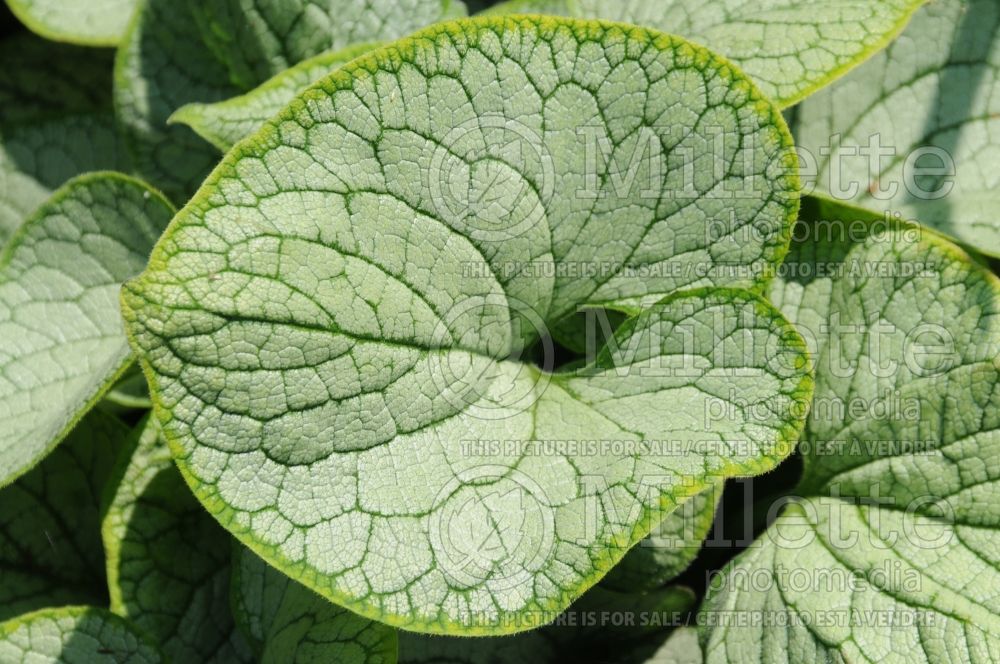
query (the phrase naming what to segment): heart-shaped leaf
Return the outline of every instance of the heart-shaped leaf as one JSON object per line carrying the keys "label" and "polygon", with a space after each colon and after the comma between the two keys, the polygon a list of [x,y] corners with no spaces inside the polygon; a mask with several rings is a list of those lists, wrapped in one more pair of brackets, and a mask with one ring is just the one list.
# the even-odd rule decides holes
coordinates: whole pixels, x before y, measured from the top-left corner
{"label": "heart-shaped leaf", "polygon": [[81,176],[63,186],[22,226],[0,255],[0,468],[0,486],[10,483],[44,457],[117,379],[132,361],[116,299],[121,283],[142,271],[150,250],[174,212],[167,202],[144,184],[122,175],[106,173]]}
{"label": "heart-shaped leaf", "polygon": [[228,664],[254,661],[249,647],[235,628],[229,600],[231,538],[203,509],[187,489],[154,422],[142,423],[133,435],[131,444],[119,454],[117,486],[106,512],[101,530],[105,549],[112,611],[124,617],[155,639],[170,661]]}
{"label": "heart-shaped leaf", "polygon": [[489,9],[486,13],[539,13],[622,21],[655,28],[690,38],[726,55],[753,77],[763,92],[783,108],[792,105],[832,82],[882,48],[900,33],[913,14],[927,0],[826,0],[820,3],[797,0],[717,0],[710,2],[700,0],[509,0]]}
{"label": "heart-shaped leaf", "polygon": [[5,0],[13,12],[28,28],[47,39],[89,46],[115,46],[121,38],[138,0]]}
{"label": "heart-shaped leaf", "polygon": [[[583,20],[492,18],[447,23],[353,61],[297,98],[284,112],[232,152],[160,240],[145,274],[125,287],[123,301],[130,337],[142,359],[163,431],[195,493],[227,528],[271,564],[329,598],[369,617],[423,632],[504,633],[536,625],[539,614],[553,617],[599,578],[678,503],[722,477],[766,471],[789,453],[812,390],[801,340],[776,311],[754,295],[727,287],[678,293],[624,324],[594,364],[573,373],[553,373],[526,360],[548,325],[582,306],[699,285],[759,287],[786,249],[797,200],[794,160],[781,116],[738,71],[706,50],[660,33]],[[623,187],[633,152],[655,155],[641,170],[665,180]],[[579,148],[590,137],[613,148],[605,163]],[[703,419],[711,404],[734,406],[709,427]],[[712,153],[720,134],[729,148]]]}
{"label": "heart-shaped leaf", "polygon": [[397,38],[435,21],[465,13],[460,0],[245,0],[212,0],[208,2],[144,0],[117,54],[115,88],[116,112],[126,132],[129,147],[140,173],[177,201],[186,200],[218,160],[218,151],[184,126],[166,126],[170,116],[185,104],[219,102],[247,92],[293,65],[313,56],[352,45]]}
{"label": "heart-shaped leaf", "polygon": [[796,134],[818,193],[876,211],[902,215],[930,226],[983,253],[1000,257],[1000,158],[995,137],[1000,128],[1000,86],[994,73],[1000,65],[1000,6],[992,0],[936,0],[918,13],[902,37],[835,87],[812,98],[799,109]]}
{"label": "heart-shaped leaf", "polygon": [[802,444],[805,469],[798,497],[755,546],[737,558],[715,582],[704,609],[706,656],[709,662],[751,661],[770,662],[881,660],[917,662],[992,661],[1000,651],[1000,574],[997,557],[1000,471],[995,463],[1000,437],[1000,281],[956,247],[919,226],[883,222],[828,202],[815,201],[772,295],[804,331],[818,359],[816,397]]}
{"label": "heart-shaped leaf", "polygon": [[92,607],[74,606],[45,609],[16,618],[0,624],[0,662],[29,662],[40,664],[60,664],[66,662],[88,664],[106,661],[128,662],[132,664],[162,664],[166,661],[155,645],[144,634],[122,618],[104,609]]}

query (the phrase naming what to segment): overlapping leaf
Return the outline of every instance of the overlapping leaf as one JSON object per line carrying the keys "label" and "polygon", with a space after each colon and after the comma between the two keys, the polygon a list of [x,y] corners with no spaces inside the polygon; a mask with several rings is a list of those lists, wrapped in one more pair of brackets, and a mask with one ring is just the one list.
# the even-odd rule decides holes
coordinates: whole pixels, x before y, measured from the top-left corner
{"label": "overlapping leaf", "polygon": [[996,81],[1000,59],[1000,6],[991,0],[939,0],[920,12],[898,40],[839,84],[802,104],[798,118],[798,142],[810,158],[810,170],[815,172],[816,191],[878,212],[901,213],[905,219],[916,219],[983,253],[1000,256],[1000,174],[996,135],[1000,128],[1000,84]]}
{"label": "overlapping leaf", "polygon": [[644,660],[645,664],[703,664],[703,656],[699,644],[697,631],[690,627],[684,627],[674,631],[662,646],[653,653],[648,659]]}
{"label": "overlapping leaf", "polygon": [[801,448],[806,464],[798,498],[755,546],[735,560],[717,581],[704,609],[706,656],[709,662],[801,662],[833,659],[921,662],[988,662],[1000,655],[1000,561],[997,557],[1000,423],[1000,284],[995,276],[971,261],[958,248],[917,226],[888,224],[822,200],[816,203],[772,296],[807,334],[818,357],[816,398]]}
{"label": "overlapping leaf", "polygon": [[155,639],[171,661],[228,664],[253,661],[250,648],[236,630],[229,603],[231,538],[197,502],[185,486],[155,423],[148,423],[136,432],[132,445],[119,456],[118,484],[103,521],[102,533],[106,553],[112,611],[124,617]]}
{"label": "overlapping leaf", "polygon": [[0,623],[0,661],[13,663],[52,664],[102,664],[109,661],[124,662],[131,664],[162,664],[167,661],[148,638],[127,621],[105,609],[80,606],[45,609]]}
{"label": "overlapping leaf", "polygon": [[782,107],[792,105],[835,80],[882,48],[902,30],[911,16],[926,0],[827,0],[821,3],[798,0],[726,0],[711,2],[696,0],[510,0],[490,9],[486,13],[540,13],[623,21],[682,35],[720,52],[734,61],[756,80],[762,91]]}
{"label": "overlapping leaf", "polygon": [[602,581],[603,586],[624,592],[649,591],[661,587],[682,573],[696,557],[712,525],[718,502],[722,497],[723,482],[718,482],[707,490],[691,498],[668,516],[656,527],[651,535],[632,548],[622,560]]}
{"label": "overlapping leaf", "polygon": [[404,632],[400,632],[400,664],[436,664],[443,661],[455,664],[548,664],[557,660],[557,647],[536,631],[505,637],[479,638],[461,638],[435,637]]}
{"label": "overlapping leaf", "polygon": [[117,56],[115,90],[116,111],[125,128],[130,150],[141,173],[179,202],[187,199],[218,159],[218,152],[185,126],[167,127],[168,117],[185,104],[218,102],[247,92],[290,67],[310,57],[356,44],[397,38],[433,22],[464,13],[460,0],[323,0],[319,3],[305,0],[213,0],[205,3],[146,0],[124,39]]}
{"label": "overlapping leaf", "polygon": [[11,125],[0,127],[0,243],[6,241],[55,191],[72,177],[84,172],[119,168],[126,162],[111,116],[103,114],[87,114],[22,125]]}
{"label": "overlapping leaf", "polygon": [[6,124],[36,121],[69,114],[96,112],[111,113],[111,70],[114,54],[108,50],[97,50],[52,43],[30,35],[16,35],[0,40],[0,56],[5,65],[0,71],[0,123]]}
{"label": "overlapping leaf", "polygon": [[62,445],[29,473],[0,491],[0,621],[47,606],[84,603],[103,605],[107,603],[107,590],[104,578],[104,556],[100,539],[102,499],[112,475],[111,470],[117,453],[125,444],[128,432],[125,426],[112,417],[96,412],[86,417]]}
{"label": "overlapping leaf", "polygon": [[122,175],[106,173],[81,176],[62,187],[19,230],[0,255],[0,470],[0,485],[5,485],[28,470],[67,434],[83,414],[96,402],[131,362],[116,298],[122,283],[144,269],[149,252],[174,212],[168,203],[142,183]]}
{"label": "overlapping leaf", "polygon": [[138,0],[6,0],[9,7],[25,25],[38,34],[48,39],[90,46],[114,46],[119,42]]}
{"label": "overlapping leaf", "polygon": [[326,51],[335,51],[360,43],[394,39],[441,20],[464,16],[467,10],[460,0],[300,0],[211,0],[194,11],[203,41],[224,65],[237,85],[249,88],[302,61]]}
{"label": "overlapping leaf", "polygon": [[320,79],[349,61],[373,49],[375,44],[361,44],[322,54],[308,59],[276,75],[247,94],[211,104],[192,103],[182,107],[170,117],[169,122],[186,124],[202,137],[223,151],[228,151],[235,143],[259,129],[264,123],[291,102],[295,96]]}
{"label": "overlapping leaf", "polygon": [[325,664],[331,662],[342,664],[394,664],[397,660],[397,630],[361,617],[333,604],[269,566],[246,548],[239,547],[234,553],[233,582],[233,608],[239,623],[257,652],[260,664]]}
{"label": "overlapping leaf", "polygon": [[149,397],[148,388],[144,377],[138,368],[133,368],[124,375],[104,396],[104,404],[107,409],[119,408],[123,412],[133,410],[148,410],[153,407]]}
{"label": "overlapping leaf", "polygon": [[[584,305],[697,285],[757,285],[784,253],[797,203],[794,165],[781,115],[737,71],[705,50],[661,34],[582,21],[497,18],[446,24],[356,60],[299,97],[273,121],[232,153],[161,239],[146,273],[124,290],[124,310],[133,342],[143,360],[164,432],[196,494],[231,531],[269,562],[310,588],[371,618],[430,632],[505,633],[536,625],[538,614],[555,615],[592,584],[677,504],[723,476],[765,471],[787,455],[811,389],[803,346],[781,316],[757,297],[730,288],[679,293],[624,325],[597,363],[578,372],[553,374],[516,358],[552,322]],[[669,178],[651,195],[619,186],[631,150],[651,134],[678,155],[694,152],[697,167],[688,190]],[[581,125],[613,145],[611,158],[592,175],[603,189],[587,197],[587,155],[579,147]],[[763,405],[763,417],[748,419],[739,406],[719,424],[706,428],[699,418],[714,400]],[[593,439],[625,442],[622,452],[592,453],[578,443]],[[718,155],[705,147],[721,127],[735,140]],[[555,440],[555,452],[529,454],[526,447]],[[559,265],[629,268],[571,273]],[[475,448],[498,439],[516,447]]]}
{"label": "overlapping leaf", "polygon": [[0,76],[0,245],[60,186],[73,176],[89,171],[109,169],[126,170],[128,162],[116,132],[111,110],[110,53],[49,43],[30,36],[17,36],[0,41],[0,59],[4,64]]}
{"label": "overlapping leaf", "polygon": [[649,593],[619,593],[595,586],[547,626],[512,636],[479,638],[430,636],[399,632],[399,661],[403,664],[438,664],[445,661],[454,664],[559,664],[566,661],[613,661],[619,664],[644,664],[664,644],[674,621],[692,607],[695,595],[684,587],[672,587]]}

